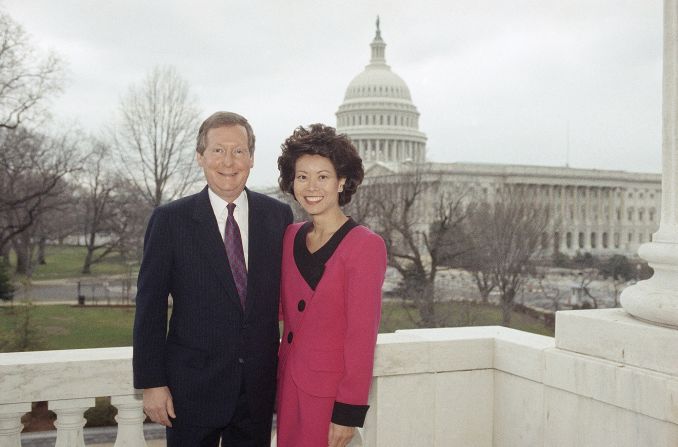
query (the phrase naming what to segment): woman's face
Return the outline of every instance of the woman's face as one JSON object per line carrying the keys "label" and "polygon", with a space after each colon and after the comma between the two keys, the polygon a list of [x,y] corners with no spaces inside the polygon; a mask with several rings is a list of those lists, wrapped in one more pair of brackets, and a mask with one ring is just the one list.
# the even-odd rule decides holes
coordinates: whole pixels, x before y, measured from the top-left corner
{"label": "woman's face", "polygon": [[339,208],[339,193],[342,189],[346,179],[339,178],[331,161],[327,158],[320,155],[303,155],[297,159],[295,166],[295,176],[293,186],[294,194],[297,200],[309,215],[314,216],[334,211]]}

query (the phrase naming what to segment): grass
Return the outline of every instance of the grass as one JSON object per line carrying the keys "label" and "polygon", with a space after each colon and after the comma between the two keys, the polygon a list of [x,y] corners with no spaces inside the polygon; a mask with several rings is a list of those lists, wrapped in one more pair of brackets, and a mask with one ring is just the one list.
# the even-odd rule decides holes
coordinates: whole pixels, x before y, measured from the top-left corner
{"label": "grass", "polygon": [[[52,350],[128,346],[132,344],[132,329],[134,314],[134,308],[111,308],[95,306],[87,307],[74,307],[67,305],[34,305],[29,307],[31,323],[36,332],[36,336],[28,350]],[[6,334],[14,331],[20,321],[25,315],[21,305],[0,307],[0,333]]]}
{"label": "grass", "polygon": [[[52,350],[127,346],[131,345],[134,308],[112,308],[100,306],[76,307],[65,305],[35,305],[30,307],[30,321],[36,337],[28,350]],[[449,317],[445,325],[449,327],[462,326],[499,325],[501,321],[501,312],[499,308],[489,305],[452,302],[454,303],[441,303],[439,311],[448,313]],[[392,332],[398,329],[417,328],[409,319],[401,304],[387,301],[383,306],[382,321],[380,332]],[[20,305],[0,307],[0,334],[8,334],[15,330],[25,315]],[[524,331],[553,336],[553,330],[544,326],[542,322],[526,315],[514,313],[512,319],[512,327]]]}
{"label": "grass", "polygon": [[[436,304],[436,313],[442,317],[444,322],[443,327],[484,326],[494,326],[501,325],[502,319],[502,313],[500,307],[488,304],[464,302],[445,302]],[[382,308],[382,319],[379,332],[393,332],[399,329],[416,329],[416,325],[407,313],[416,315],[415,308],[404,308],[400,302],[386,301]],[[517,312],[513,312],[511,320],[511,328],[533,333],[550,336],[554,336],[553,328],[545,326],[543,322],[533,317]]]}
{"label": "grass", "polygon": [[[46,252],[45,256],[46,264],[42,265],[35,265],[32,280],[39,280],[68,278],[86,276],[81,273],[86,253],[86,248],[81,246],[61,245],[50,245],[46,247]],[[121,257],[116,254],[112,254],[103,261],[92,266],[92,272],[91,276],[102,276],[123,274],[128,273],[129,267]],[[13,253],[10,262],[15,265],[16,259]],[[133,265],[134,274],[138,268],[138,265]]]}

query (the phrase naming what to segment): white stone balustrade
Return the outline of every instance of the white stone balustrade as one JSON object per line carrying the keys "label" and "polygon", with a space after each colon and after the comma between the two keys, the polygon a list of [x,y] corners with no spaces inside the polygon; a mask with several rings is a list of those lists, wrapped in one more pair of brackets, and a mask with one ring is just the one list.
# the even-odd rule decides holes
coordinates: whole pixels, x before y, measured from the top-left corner
{"label": "white stone balustrade", "polygon": [[115,419],[118,424],[118,435],[114,447],[135,447],[142,446],[146,447],[142,425],[145,418],[143,411],[143,401],[140,395],[125,395],[121,396],[112,396],[110,403],[118,409],[118,413]]}
{"label": "white stone balustrade", "polygon": [[19,403],[17,404],[8,404],[0,405],[0,447],[21,447],[20,434],[23,428],[20,419],[23,414],[31,410],[31,403]]}
{"label": "white stone balustrade", "polygon": [[83,429],[86,421],[83,415],[86,410],[95,405],[95,398],[82,398],[80,399],[70,399],[50,401],[49,408],[56,413],[57,418],[54,424],[57,430],[57,435],[55,447],[85,447]]}
{"label": "white stone balustrade", "polygon": [[100,396],[112,396],[112,403],[118,410],[117,420],[119,424],[116,447],[146,447],[142,429],[143,416],[140,398],[132,384],[131,366],[132,348],[114,348],[52,351],[0,354],[0,447],[20,447],[21,416],[31,409],[31,402],[48,400],[48,407],[58,415],[55,424],[57,431],[56,447],[83,447],[84,412],[94,405],[94,398]]}
{"label": "white stone balustrade", "polygon": [[[369,410],[365,426],[351,445],[367,447],[469,447],[553,447],[566,446],[589,447],[675,447],[678,443],[678,331],[642,322],[630,316],[622,309],[558,312],[555,339],[500,327],[479,327],[411,330],[379,335]],[[116,447],[143,447],[141,402],[132,387],[131,348],[102,349],[0,354],[0,447],[19,447],[20,415],[30,408],[30,402],[48,400],[50,408],[57,412],[58,446],[82,446],[82,414],[96,396],[112,396],[112,403],[119,409]]]}

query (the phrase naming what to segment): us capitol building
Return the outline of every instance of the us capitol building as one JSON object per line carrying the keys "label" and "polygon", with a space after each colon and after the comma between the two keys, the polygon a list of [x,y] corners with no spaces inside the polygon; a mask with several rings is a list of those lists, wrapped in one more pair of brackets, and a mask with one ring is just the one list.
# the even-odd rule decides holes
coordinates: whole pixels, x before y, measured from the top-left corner
{"label": "us capitol building", "polygon": [[474,197],[491,201],[495,192],[508,185],[541,205],[550,207],[553,223],[548,234],[542,234],[542,244],[548,252],[558,251],[571,256],[578,251],[601,255],[623,254],[636,257],[639,245],[649,241],[658,228],[661,196],[661,174],[656,174],[562,167],[473,163],[448,163],[426,162],[426,136],[419,128],[419,112],[414,104],[407,83],[386,64],[384,41],[377,21],[376,34],[371,44],[371,60],[363,71],[353,78],[346,89],[344,100],[336,112],[338,132],[348,135],[356,146],[365,164],[366,174],[363,191],[372,185],[397,184],[400,175],[417,170],[425,181],[435,181],[439,186],[430,190],[423,200],[432,202],[419,204],[418,209],[422,214],[422,230],[435,220],[433,202],[442,194],[462,190]]}

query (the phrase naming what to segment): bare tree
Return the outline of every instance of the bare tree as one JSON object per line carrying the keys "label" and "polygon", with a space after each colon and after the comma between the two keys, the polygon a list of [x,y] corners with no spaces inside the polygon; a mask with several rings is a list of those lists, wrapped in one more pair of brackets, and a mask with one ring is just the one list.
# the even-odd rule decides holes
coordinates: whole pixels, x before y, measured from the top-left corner
{"label": "bare tree", "polygon": [[28,118],[44,111],[41,106],[49,95],[60,91],[64,73],[62,60],[55,53],[40,54],[36,51],[23,27],[17,23],[6,13],[0,11],[0,128],[15,129],[22,122]]}
{"label": "bare tree", "polygon": [[[459,229],[468,216],[470,207],[465,199],[466,195],[461,191],[442,191],[440,178],[429,178],[416,168],[409,172],[379,178],[379,181],[369,185],[360,192],[364,199],[370,201],[370,224],[384,238],[387,248],[389,265],[396,269],[402,276],[402,294],[406,304],[413,304],[417,314],[410,312],[410,306],[404,306],[412,322],[420,327],[437,327],[444,323],[448,315],[440,315],[435,294],[435,282],[438,271],[442,268],[441,261],[443,257],[450,258],[464,252],[467,248],[458,245],[448,237]],[[364,204],[360,204],[357,209],[365,212]],[[429,225],[431,212],[434,223]]]}
{"label": "bare tree", "polygon": [[[85,241],[86,253],[81,272],[85,274],[91,273],[91,265],[100,262],[116,248],[117,243],[110,235],[112,226],[115,182],[115,177],[111,169],[107,169],[110,165],[110,149],[108,145],[93,138],[89,138],[92,149],[85,162],[85,168],[79,179],[80,187],[80,204],[82,232]],[[104,233],[108,233],[102,242],[100,236]]]}
{"label": "bare tree", "polygon": [[140,84],[131,86],[126,96],[121,100],[120,107],[121,121],[116,132],[116,140],[121,150],[123,167],[138,190],[153,207],[182,195],[200,176],[194,161],[195,138],[198,126],[198,112],[194,101],[190,95],[188,83],[171,67],[155,67]]}
{"label": "bare tree", "polygon": [[67,176],[79,169],[81,160],[77,146],[77,135],[68,131],[57,137],[48,137],[43,134],[21,128],[13,130],[3,129],[0,133],[0,250],[4,247],[16,236],[37,225],[42,217],[47,211],[63,204],[63,196],[68,187]]}
{"label": "bare tree", "polygon": [[467,220],[458,237],[466,241],[470,248],[466,251],[455,258],[450,260],[446,260],[446,264],[452,267],[460,268],[469,272],[472,277],[483,303],[488,303],[490,294],[496,286],[492,272],[491,265],[488,260],[491,256],[489,245],[483,242],[482,238],[476,236],[478,232],[475,226],[475,220],[472,215],[471,218]]}
{"label": "bare tree", "polygon": [[532,263],[542,251],[542,233],[549,227],[550,219],[548,207],[535,204],[523,196],[520,187],[512,186],[505,186],[492,201],[484,204],[474,213],[471,223],[475,247],[482,247],[477,257],[484,265],[483,270],[491,274],[493,282],[499,290],[502,310],[502,323],[506,326],[510,325],[515,296],[521,288],[532,267]]}

